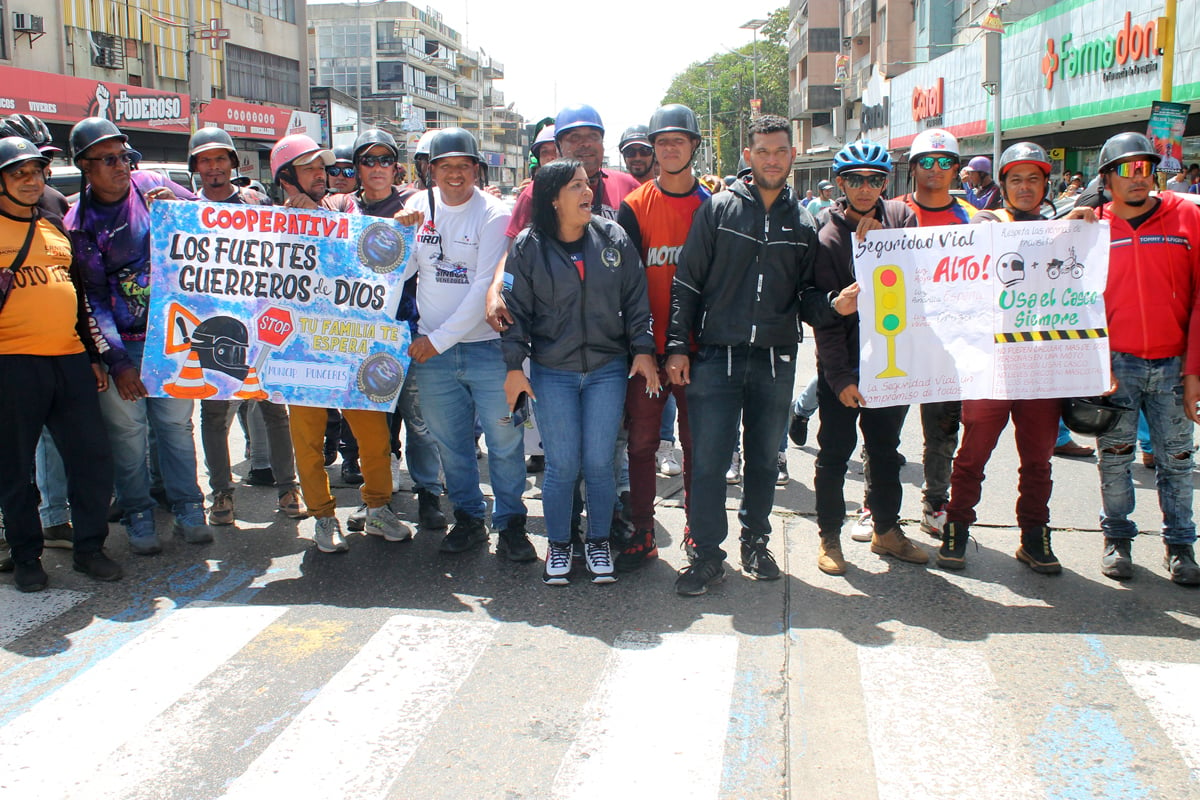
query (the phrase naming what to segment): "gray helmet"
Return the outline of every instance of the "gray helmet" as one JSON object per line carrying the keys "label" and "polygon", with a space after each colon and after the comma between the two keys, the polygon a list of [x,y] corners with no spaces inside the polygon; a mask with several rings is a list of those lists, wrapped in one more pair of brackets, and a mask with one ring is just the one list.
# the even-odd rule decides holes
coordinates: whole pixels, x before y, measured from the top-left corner
{"label": "gray helmet", "polygon": [[619,151],[623,152],[628,145],[634,144],[638,144],[650,147],[650,142],[648,135],[648,128],[643,125],[634,125],[626,129],[621,135],[618,147]]}
{"label": "gray helmet", "polygon": [[205,127],[196,131],[189,140],[189,146],[188,167],[190,172],[195,172],[196,166],[196,156],[203,152],[210,150],[224,150],[228,151],[233,164],[233,168],[237,169],[239,162],[233,141],[229,133],[218,127]]}
{"label": "gray helmet", "polygon": [[668,132],[683,132],[696,139],[701,139],[700,127],[695,113],[687,106],[680,104],[669,104],[657,108],[650,119],[648,139],[652,143],[658,134]]}
{"label": "gray helmet", "polygon": [[335,160],[335,164],[339,162],[353,163],[354,159],[354,150],[353,146],[342,145],[333,148]]}
{"label": "gray helmet", "polygon": [[1052,165],[1049,157],[1044,148],[1033,142],[1018,142],[1008,147],[1002,154],[999,160],[997,174],[1002,181],[1008,169],[1021,164],[1029,164],[1039,167],[1048,178],[1052,170]]}
{"label": "gray helmet", "polygon": [[352,153],[352,159],[356,164],[362,152],[374,146],[379,145],[386,147],[391,153],[393,157],[399,159],[399,148],[393,136],[386,131],[376,128],[371,128],[362,132],[355,140]]}
{"label": "gray helmet", "polygon": [[73,160],[78,161],[91,146],[104,141],[117,139],[128,147],[128,137],[118,129],[116,125],[104,117],[88,117],[78,122],[71,130],[69,136],[70,153]]}
{"label": "gray helmet", "polygon": [[464,129],[456,127],[440,129],[429,144],[429,160],[431,164],[441,158],[454,157],[465,157],[470,158],[481,164],[486,164],[479,151],[477,143],[473,135]]}
{"label": "gray helmet", "polygon": [[34,143],[26,138],[13,136],[6,136],[0,139],[0,172],[26,161],[35,160],[40,161],[44,167],[50,160],[48,155],[42,153]]}
{"label": "gray helmet", "polygon": [[1099,158],[1099,172],[1106,172],[1117,162],[1132,157],[1144,158],[1157,165],[1162,159],[1150,141],[1145,135],[1134,132],[1125,132],[1114,135],[1105,142],[1100,151]]}

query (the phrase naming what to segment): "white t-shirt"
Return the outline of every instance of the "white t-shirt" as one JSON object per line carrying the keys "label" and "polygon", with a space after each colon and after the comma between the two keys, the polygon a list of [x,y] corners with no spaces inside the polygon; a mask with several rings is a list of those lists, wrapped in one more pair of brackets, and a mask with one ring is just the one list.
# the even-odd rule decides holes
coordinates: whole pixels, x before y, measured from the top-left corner
{"label": "white t-shirt", "polygon": [[508,242],[505,233],[511,214],[500,201],[476,188],[471,199],[461,205],[449,206],[444,203],[439,189],[435,188],[435,214],[430,215],[427,190],[419,192],[407,201],[406,208],[423,212],[426,218],[415,237],[414,252],[408,263],[404,279],[417,275],[418,330],[441,354],[459,342],[476,342],[500,337],[487,323],[485,315],[486,295],[496,268],[506,252]]}

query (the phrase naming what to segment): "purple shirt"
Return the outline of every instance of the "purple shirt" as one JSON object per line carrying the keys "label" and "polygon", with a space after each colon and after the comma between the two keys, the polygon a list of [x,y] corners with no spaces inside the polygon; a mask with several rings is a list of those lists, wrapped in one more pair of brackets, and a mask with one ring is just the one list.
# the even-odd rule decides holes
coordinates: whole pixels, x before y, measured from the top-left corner
{"label": "purple shirt", "polygon": [[93,198],[89,187],[65,218],[84,283],[91,313],[89,325],[94,342],[110,372],[116,374],[134,366],[126,353],[123,342],[145,339],[150,289],[150,223],[149,206],[144,196],[147,191],[164,186],[172,190],[179,199],[196,200],[193,193],[157,173],[134,171],[131,175],[131,189],[123,200],[113,204],[100,203]]}

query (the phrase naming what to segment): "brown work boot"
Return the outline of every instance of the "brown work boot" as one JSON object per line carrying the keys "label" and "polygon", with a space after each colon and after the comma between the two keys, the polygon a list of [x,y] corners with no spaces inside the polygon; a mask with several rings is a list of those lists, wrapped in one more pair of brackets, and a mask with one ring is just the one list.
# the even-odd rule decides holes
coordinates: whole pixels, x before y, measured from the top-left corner
{"label": "brown work boot", "polygon": [[843,575],[846,571],[846,563],[843,555],[839,535],[821,536],[820,540],[817,565],[819,570],[830,575]]}
{"label": "brown work boot", "polygon": [[208,524],[221,526],[232,525],[235,521],[235,512],[232,492],[219,492],[214,494],[212,504],[208,512]]}
{"label": "brown work boot", "polygon": [[899,526],[894,526],[882,535],[877,533],[873,536],[870,549],[877,554],[890,556],[909,563],[922,564],[927,563],[929,557],[927,552],[910,541],[905,535]]}

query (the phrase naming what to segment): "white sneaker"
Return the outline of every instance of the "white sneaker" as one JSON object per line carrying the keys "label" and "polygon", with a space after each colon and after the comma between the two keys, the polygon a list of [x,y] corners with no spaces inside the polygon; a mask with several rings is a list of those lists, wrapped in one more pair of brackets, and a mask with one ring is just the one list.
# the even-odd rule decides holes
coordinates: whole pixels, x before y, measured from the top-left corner
{"label": "white sneaker", "polygon": [[554,542],[550,542],[547,549],[543,579],[544,583],[548,585],[568,585],[572,562],[572,546],[570,542],[560,544]]}
{"label": "white sneaker", "polygon": [[725,475],[726,484],[738,484],[741,480],[741,462],[740,453],[734,452],[731,463],[729,468]]}
{"label": "white sneaker", "polygon": [[326,553],[344,552],[348,550],[348,545],[344,538],[339,521],[335,516],[315,518],[315,524],[313,538],[319,551]]}
{"label": "white sneaker", "polygon": [[852,528],[850,537],[853,541],[862,542],[867,542],[871,541],[874,531],[872,515],[869,509],[864,508],[860,512],[858,517]]}
{"label": "white sneaker", "polygon": [[923,532],[937,538],[941,538],[947,515],[944,509],[933,510],[928,507],[924,507],[920,528]]}
{"label": "white sneaker", "polygon": [[678,460],[673,443],[666,440],[661,440],[656,456],[658,473],[666,477],[673,477],[681,474],[682,468]]}
{"label": "white sneaker", "polygon": [[410,523],[400,520],[388,506],[386,505],[369,510],[365,521],[364,532],[369,535],[380,536],[390,542],[399,542],[413,539],[413,530]]}
{"label": "white sneaker", "polygon": [[589,539],[585,544],[585,560],[588,571],[592,576],[592,583],[611,583],[616,581],[608,539],[595,541]]}
{"label": "white sneaker", "polygon": [[401,471],[399,458],[394,453],[390,455],[390,464],[392,487],[391,486],[392,493],[400,492]]}

